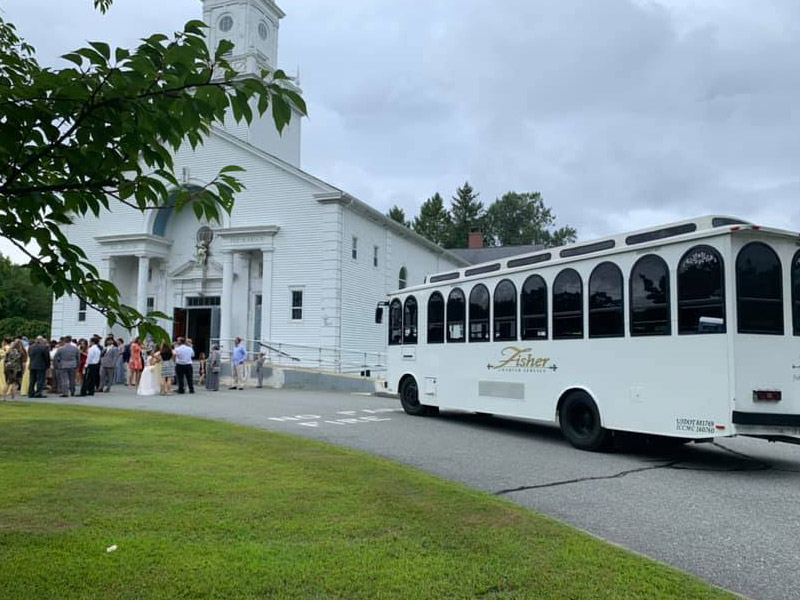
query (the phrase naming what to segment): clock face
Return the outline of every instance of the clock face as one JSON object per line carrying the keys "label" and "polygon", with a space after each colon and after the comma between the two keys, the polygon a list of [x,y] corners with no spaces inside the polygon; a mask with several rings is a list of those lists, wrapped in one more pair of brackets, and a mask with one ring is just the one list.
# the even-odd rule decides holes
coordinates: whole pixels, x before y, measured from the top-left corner
{"label": "clock face", "polygon": [[229,32],[233,27],[234,22],[232,17],[229,15],[225,15],[220,19],[219,23],[219,27],[220,31],[225,32]]}
{"label": "clock face", "polygon": [[263,21],[258,24],[258,35],[262,41],[266,41],[268,37],[269,33],[268,26]]}

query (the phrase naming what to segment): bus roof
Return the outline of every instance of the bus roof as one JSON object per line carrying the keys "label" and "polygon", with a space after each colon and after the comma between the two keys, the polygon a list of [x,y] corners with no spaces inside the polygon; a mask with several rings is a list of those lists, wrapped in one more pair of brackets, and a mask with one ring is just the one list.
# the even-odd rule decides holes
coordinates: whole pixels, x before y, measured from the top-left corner
{"label": "bus roof", "polygon": [[675,243],[689,239],[729,233],[741,230],[757,230],[763,233],[782,236],[799,237],[796,232],[772,228],[761,227],[741,218],[723,215],[708,215],[658,226],[637,230],[584,242],[551,248],[546,248],[533,252],[473,265],[461,269],[448,271],[427,276],[423,284],[392,292],[390,295],[405,294],[415,290],[423,289],[441,284],[451,284],[455,282],[510,269],[515,270],[522,267],[537,265],[545,266],[566,259],[587,258],[597,253],[612,254],[630,249],[662,245],[666,243]]}

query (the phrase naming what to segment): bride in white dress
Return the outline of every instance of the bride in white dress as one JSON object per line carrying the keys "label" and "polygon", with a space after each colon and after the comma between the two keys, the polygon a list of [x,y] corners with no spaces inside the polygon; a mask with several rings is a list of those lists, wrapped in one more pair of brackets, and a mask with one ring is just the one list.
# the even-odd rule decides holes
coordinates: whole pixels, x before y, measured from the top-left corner
{"label": "bride in white dress", "polygon": [[161,388],[161,379],[159,365],[160,359],[157,352],[148,359],[148,364],[141,375],[139,385],[137,391],[137,396],[152,396],[159,395]]}

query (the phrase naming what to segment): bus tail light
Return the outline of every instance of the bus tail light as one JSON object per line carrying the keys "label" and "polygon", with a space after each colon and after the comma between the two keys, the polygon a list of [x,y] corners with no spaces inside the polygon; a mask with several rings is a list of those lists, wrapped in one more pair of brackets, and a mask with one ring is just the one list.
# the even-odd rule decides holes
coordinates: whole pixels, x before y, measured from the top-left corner
{"label": "bus tail light", "polygon": [[753,400],[763,402],[774,402],[781,401],[782,397],[781,391],[773,390],[753,390]]}

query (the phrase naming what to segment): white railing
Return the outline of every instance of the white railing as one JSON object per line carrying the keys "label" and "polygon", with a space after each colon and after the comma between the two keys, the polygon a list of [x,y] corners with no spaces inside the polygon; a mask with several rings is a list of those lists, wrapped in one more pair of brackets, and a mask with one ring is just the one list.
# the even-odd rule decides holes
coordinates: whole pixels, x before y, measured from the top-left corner
{"label": "white railing", "polygon": [[[312,369],[329,372],[361,375],[367,377],[376,377],[384,373],[386,369],[386,354],[382,352],[308,345],[268,340],[255,340],[243,339],[248,349],[248,359],[253,360],[262,352],[269,363],[274,365]],[[225,359],[229,359],[229,353],[226,353]],[[229,340],[231,348],[234,340]],[[220,341],[216,339],[211,341],[217,343]]]}

